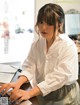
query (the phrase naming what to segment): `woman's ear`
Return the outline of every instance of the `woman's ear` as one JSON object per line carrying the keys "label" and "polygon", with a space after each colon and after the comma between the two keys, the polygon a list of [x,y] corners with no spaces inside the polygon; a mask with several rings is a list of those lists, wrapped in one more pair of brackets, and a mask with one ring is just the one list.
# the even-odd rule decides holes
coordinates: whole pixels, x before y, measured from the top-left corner
{"label": "woman's ear", "polygon": [[59,27],[63,27],[63,23],[59,23]]}
{"label": "woman's ear", "polygon": [[63,23],[61,23],[58,25],[59,31],[59,32],[63,32]]}

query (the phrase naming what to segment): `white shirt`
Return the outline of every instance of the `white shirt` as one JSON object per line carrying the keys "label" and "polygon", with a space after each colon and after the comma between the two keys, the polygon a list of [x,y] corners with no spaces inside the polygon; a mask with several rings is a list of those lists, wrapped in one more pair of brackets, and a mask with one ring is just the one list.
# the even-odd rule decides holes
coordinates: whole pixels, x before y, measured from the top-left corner
{"label": "white shirt", "polygon": [[78,79],[78,56],[77,49],[75,43],[67,36],[69,35],[63,34],[59,34],[61,35],[57,36],[54,42],[49,49],[47,53],[46,50],[46,40],[44,38],[40,38],[35,42],[32,44],[30,52],[28,58],[26,58],[22,66],[23,70],[21,74],[27,76],[27,77],[31,82],[32,86],[38,86],[43,94],[43,97],[51,92],[56,90],[60,88],[64,85],[68,85],[74,82]]}

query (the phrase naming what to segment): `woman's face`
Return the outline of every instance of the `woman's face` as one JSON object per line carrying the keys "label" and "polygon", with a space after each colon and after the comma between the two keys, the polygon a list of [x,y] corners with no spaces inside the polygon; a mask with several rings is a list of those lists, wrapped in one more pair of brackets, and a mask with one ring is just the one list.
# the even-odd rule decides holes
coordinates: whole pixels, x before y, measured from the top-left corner
{"label": "woman's face", "polygon": [[48,25],[47,23],[43,22],[38,24],[39,31],[42,37],[43,37],[47,40],[51,40],[53,38],[54,39],[55,38],[54,25]]}

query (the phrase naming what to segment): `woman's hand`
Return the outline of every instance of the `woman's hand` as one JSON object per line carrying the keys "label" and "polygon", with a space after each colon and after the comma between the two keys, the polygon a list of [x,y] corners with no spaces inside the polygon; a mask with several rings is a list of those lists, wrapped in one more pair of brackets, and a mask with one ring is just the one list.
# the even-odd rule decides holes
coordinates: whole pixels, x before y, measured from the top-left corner
{"label": "woman's hand", "polygon": [[9,89],[12,88],[14,90],[16,90],[20,88],[22,84],[28,81],[27,77],[23,76],[20,76],[17,80],[16,82],[10,82],[12,83],[3,84],[0,88],[0,93],[1,91],[2,95],[6,95],[4,94],[8,93]]}
{"label": "woman's hand", "polygon": [[16,82],[12,82],[12,83],[3,84],[0,88],[0,94],[1,92],[3,96],[4,95],[9,92],[10,89],[12,89],[16,90],[20,88],[20,87]]}
{"label": "woman's hand", "polygon": [[15,102],[19,105],[22,101],[27,100],[31,98],[31,95],[29,91],[27,91],[20,89],[16,89],[18,90],[12,90],[10,97],[10,101]]}
{"label": "woman's hand", "polygon": [[42,93],[39,88],[39,86],[38,88],[37,86],[27,91],[20,89],[15,90],[17,89],[13,90],[12,91],[10,97],[10,99],[13,103],[15,100],[18,104],[19,105],[22,101],[27,100],[31,98],[42,94]]}

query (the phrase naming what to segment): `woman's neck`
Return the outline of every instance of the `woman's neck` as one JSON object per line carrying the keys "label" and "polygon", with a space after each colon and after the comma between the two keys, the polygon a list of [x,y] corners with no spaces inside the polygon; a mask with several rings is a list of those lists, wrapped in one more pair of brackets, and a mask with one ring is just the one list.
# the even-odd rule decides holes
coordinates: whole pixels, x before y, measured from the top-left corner
{"label": "woman's neck", "polygon": [[56,36],[55,36],[48,40],[46,40],[47,50],[48,53],[48,50],[53,43],[56,37],[57,36],[61,33],[57,33]]}
{"label": "woman's neck", "polygon": [[48,53],[48,50],[54,41],[54,38],[50,39],[52,40],[46,40],[47,50]]}

